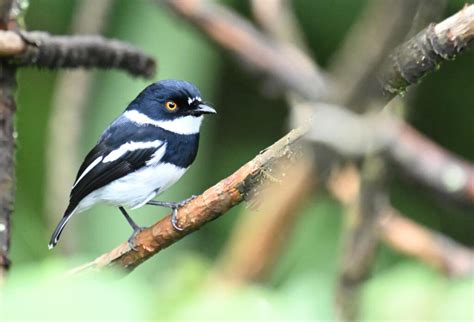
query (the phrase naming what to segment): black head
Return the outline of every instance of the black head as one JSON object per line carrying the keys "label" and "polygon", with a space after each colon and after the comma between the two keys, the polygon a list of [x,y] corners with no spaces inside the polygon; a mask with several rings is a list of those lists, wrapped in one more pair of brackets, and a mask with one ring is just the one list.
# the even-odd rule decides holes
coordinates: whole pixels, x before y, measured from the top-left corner
{"label": "black head", "polygon": [[135,110],[145,115],[154,120],[171,120],[182,117],[190,116],[199,117],[205,114],[214,114],[217,112],[202,100],[200,92],[195,85],[189,82],[180,80],[161,80],[150,85],[143,90],[132,103],[128,106],[127,111],[131,110]]}

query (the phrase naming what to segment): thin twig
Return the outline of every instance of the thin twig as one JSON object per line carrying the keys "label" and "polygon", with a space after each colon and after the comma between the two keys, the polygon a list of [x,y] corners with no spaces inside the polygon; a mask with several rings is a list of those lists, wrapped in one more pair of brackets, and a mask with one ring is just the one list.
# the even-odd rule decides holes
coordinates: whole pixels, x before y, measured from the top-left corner
{"label": "thin twig", "polygon": [[13,31],[0,31],[0,55],[9,58],[9,62],[18,66],[31,66],[54,69],[61,68],[113,68],[122,69],[135,76],[140,76],[151,79],[155,74],[156,64],[155,60],[138,49],[126,43],[116,40],[110,40],[100,36],[89,35],[63,36],[53,36],[45,32],[25,32],[17,33]]}
{"label": "thin twig", "polygon": [[243,201],[248,196],[254,194],[259,185],[264,181],[268,172],[281,161],[287,161],[296,157],[301,153],[298,144],[306,130],[298,129],[293,131],[262,152],[231,175],[224,179],[184,206],[179,211],[178,225],[185,230],[177,231],[171,224],[170,215],[163,218],[149,228],[145,229],[136,236],[136,249],[132,251],[126,241],[113,250],[99,257],[92,262],[75,269],[70,273],[77,273],[92,270],[97,271],[105,267],[120,267],[130,271],[155,254],[179,240],[185,236],[198,229],[203,225],[225,213],[231,208]]}

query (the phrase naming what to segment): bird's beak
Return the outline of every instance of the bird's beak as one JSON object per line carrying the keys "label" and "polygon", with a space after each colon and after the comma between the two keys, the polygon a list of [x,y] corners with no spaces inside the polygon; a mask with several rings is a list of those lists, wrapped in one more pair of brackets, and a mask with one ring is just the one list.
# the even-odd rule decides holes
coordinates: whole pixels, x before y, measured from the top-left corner
{"label": "bird's beak", "polygon": [[215,114],[217,113],[215,109],[208,105],[204,103],[200,103],[202,104],[199,104],[197,109],[195,109],[195,113],[200,115],[205,114]]}

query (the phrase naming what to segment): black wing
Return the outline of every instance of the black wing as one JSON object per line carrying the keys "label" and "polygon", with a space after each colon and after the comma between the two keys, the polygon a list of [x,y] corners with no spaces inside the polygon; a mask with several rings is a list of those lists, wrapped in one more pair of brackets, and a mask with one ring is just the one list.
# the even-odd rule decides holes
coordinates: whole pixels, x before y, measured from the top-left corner
{"label": "black wing", "polygon": [[[156,152],[157,148],[150,148],[148,149],[140,149],[126,152],[117,160],[109,162],[100,162],[95,166],[82,178],[77,183],[73,188],[70,195],[70,203],[69,208],[74,209],[82,199],[92,192],[106,185],[111,182],[124,176],[144,166],[147,161],[151,159],[154,152]],[[85,169],[88,165],[80,167]]]}
{"label": "black wing", "polygon": [[136,126],[132,124],[126,119],[119,117],[104,132],[100,139],[98,144],[89,152],[80,168],[76,177],[76,181],[70,195],[70,204],[68,208],[72,211],[79,203],[82,199],[92,192],[106,185],[111,182],[124,176],[144,166],[147,161],[151,159],[154,152],[162,146],[150,148],[138,149],[132,151],[128,151],[122,155],[116,160],[108,162],[100,162],[91,169],[83,176],[83,174],[94,161],[101,157],[105,158],[108,154],[117,149],[127,142],[139,142],[154,141],[158,140],[164,143],[165,141],[153,126]]}

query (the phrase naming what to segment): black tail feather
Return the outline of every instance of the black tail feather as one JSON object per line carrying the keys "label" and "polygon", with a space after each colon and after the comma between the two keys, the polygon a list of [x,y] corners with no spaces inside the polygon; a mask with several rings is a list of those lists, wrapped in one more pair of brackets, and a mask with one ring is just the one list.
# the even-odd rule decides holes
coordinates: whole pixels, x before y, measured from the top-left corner
{"label": "black tail feather", "polygon": [[56,246],[59,240],[61,234],[64,228],[71,217],[74,213],[74,209],[71,210],[68,208],[58,224],[55,229],[51,237],[50,241],[47,248],[51,249]]}

